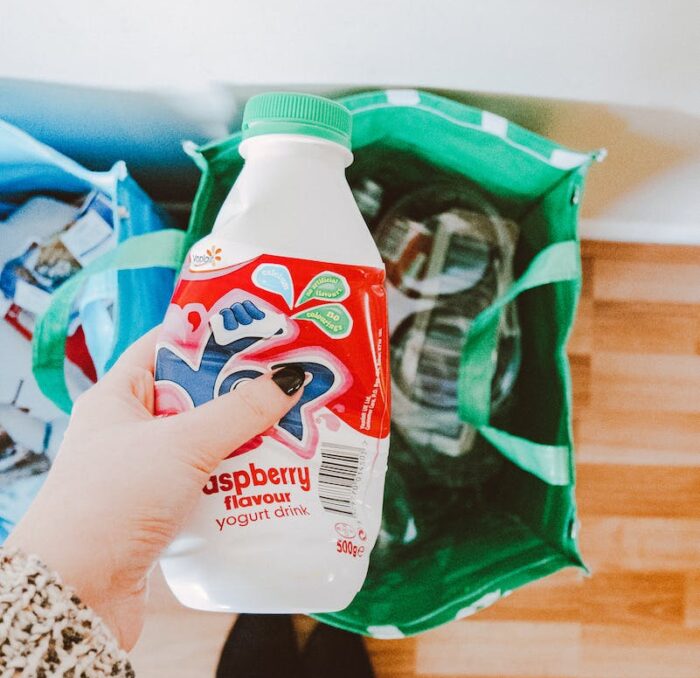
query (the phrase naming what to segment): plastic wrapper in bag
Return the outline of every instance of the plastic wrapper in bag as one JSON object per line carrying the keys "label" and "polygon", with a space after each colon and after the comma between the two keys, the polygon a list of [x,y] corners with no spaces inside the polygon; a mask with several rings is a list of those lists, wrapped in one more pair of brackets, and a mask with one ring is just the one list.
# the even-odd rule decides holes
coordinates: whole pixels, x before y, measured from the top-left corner
{"label": "plastic wrapper in bag", "polygon": [[[473,319],[507,289],[512,281],[512,262],[517,228],[513,222],[501,219],[484,198],[476,192],[449,186],[435,185],[404,198],[383,220],[376,235],[379,247],[388,269],[393,387],[393,423],[430,479],[449,486],[461,486],[480,483],[498,469],[499,457],[458,414],[457,379],[463,342]],[[492,407],[495,412],[504,412],[519,364],[518,326],[516,313],[510,309],[501,325],[498,355],[499,367],[493,384]]]}
{"label": "plastic wrapper in bag", "polygon": [[[404,544],[432,533],[448,501],[467,507],[478,502],[481,486],[498,473],[505,460],[471,425],[460,420],[458,413],[458,375],[463,344],[473,319],[506,291],[513,282],[513,261],[519,227],[512,221],[502,217],[481,190],[432,169],[432,181],[414,189],[424,170],[421,161],[406,155],[387,172],[380,162],[370,170],[372,175],[354,178],[354,197],[370,225],[386,267],[391,343],[392,399],[392,449],[380,546],[392,541]],[[495,377],[492,384],[492,413],[507,420],[510,397],[520,363],[520,331],[515,306],[509,304],[500,325]],[[440,507],[433,515],[431,506]]]}

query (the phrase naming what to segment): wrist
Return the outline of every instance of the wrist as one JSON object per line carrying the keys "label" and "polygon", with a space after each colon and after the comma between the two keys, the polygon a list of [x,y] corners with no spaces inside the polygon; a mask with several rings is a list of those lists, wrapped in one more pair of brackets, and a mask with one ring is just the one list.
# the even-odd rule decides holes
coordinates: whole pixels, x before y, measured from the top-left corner
{"label": "wrist", "polygon": [[63,514],[60,502],[46,501],[45,491],[49,488],[44,487],[22,519],[8,537],[5,545],[9,548],[16,548],[28,556],[36,556],[50,569],[58,574],[65,585],[71,587],[84,602],[92,607],[94,598],[96,567],[88,568],[87,564],[94,563],[99,554],[93,552],[88,559],[83,556],[91,550],[88,535],[79,535]]}
{"label": "wrist", "polygon": [[[86,606],[62,580],[60,576],[35,555],[28,555],[15,546],[5,544],[0,550],[0,589],[6,614],[3,618],[4,641],[0,661],[0,669],[12,667],[33,667],[32,675],[54,675],[56,670],[78,665],[85,669],[80,675],[108,675],[130,677],[134,675],[127,656],[101,618]],[[45,652],[53,644],[60,654]],[[9,669],[12,676],[17,673]]]}
{"label": "wrist", "polygon": [[121,647],[129,651],[138,638],[123,621],[125,613],[131,615],[134,598],[144,597],[145,581],[140,592],[121,590],[119,584],[121,578],[106,565],[105,552],[87,547],[86,543],[80,544],[69,538],[65,531],[57,532],[44,523],[40,525],[28,514],[8,537],[4,545],[7,550],[14,550],[39,561],[68,589],[74,592],[81,602],[99,616],[116,637]]}

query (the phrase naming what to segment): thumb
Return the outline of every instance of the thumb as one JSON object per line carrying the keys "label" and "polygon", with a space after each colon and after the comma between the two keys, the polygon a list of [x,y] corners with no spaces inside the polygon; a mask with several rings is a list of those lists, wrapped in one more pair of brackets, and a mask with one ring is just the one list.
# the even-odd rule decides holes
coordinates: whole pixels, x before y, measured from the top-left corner
{"label": "thumb", "polygon": [[289,364],[270,374],[242,383],[232,391],[191,410],[155,421],[164,439],[160,449],[166,450],[176,448],[184,451],[187,460],[195,466],[208,473],[214,470],[219,462],[240,446],[278,422],[298,401],[303,391],[306,374],[299,365]]}

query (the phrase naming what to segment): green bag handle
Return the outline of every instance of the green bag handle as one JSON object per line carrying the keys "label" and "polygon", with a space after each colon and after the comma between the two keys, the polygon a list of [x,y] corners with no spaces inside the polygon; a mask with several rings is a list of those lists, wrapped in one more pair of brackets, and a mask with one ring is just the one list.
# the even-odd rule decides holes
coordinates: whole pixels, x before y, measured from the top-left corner
{"label": "green bag handle", "polygon": [[71,313],[75,299],[85,281],[91,276],[110,271],[130,270],[157,267],[163,267],[179,270],[184,256],[185,232],[175,229],[165,229],[160,231],[133,237],[125,241],[90,264],[68,279],[52,294],[50,306],[36,323],[33,339],[33,372],[41,391],[63,411],[70,414],[73,403],[66,382],[64,365],[66,343]]}
{"label": "green bag handle", "polygon": [[[489,426],[491,382],[495,365],[491,357],[496,347],[498,325],[503,307],[525,290],[555,282],[578,279],[580,275],[578,245],[574,240],[552,244],[537,255],[521,278],[514,283],[508,291],[474,320],[463,349],[459,375],[459,414],[462,419],[471,424],[505,456],[522,468],[552,485],[567,485],[573,482],[568,447],[535,443]],[[49,308],[37,321],[33,341],[33,373],[42,392],[66,413],[70,413],[73,403],[65,379],[65,349],[71,312],[77,295],[88,277],[109,271],[130,270],[163,267],[179,270],[184,258],[185,232],[175,229],[168,229],[131,238],[96,260],[63,283],[53,294]]]}
{"label": "green bag handle", "polygon": [[540,286],[558,282],[579,280],[581,275],[578,243],[573,239],[550,245],[536,255],[523,275],[511,285],[508,291],[475,318],[471,326],[462,351],[458,385],[460,418],[474,427],[505,456],[518,466],[551,485],[568,485],[573,483],[569,447],[536,443],[510,434],[490,426],[491,385],[496,365],[493,356],[497,349],[498,329],[504,307],[524,291]]}

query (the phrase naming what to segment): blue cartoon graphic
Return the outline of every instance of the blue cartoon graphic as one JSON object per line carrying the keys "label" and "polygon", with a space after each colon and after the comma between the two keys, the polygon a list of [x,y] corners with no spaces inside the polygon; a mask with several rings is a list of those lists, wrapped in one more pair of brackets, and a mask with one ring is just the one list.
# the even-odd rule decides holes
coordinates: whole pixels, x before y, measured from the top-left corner
{"label": "blue cartoon graphic", "polygon": [[[222,309],[209,319],[210,332],[198,365],[193,365],[169,346],[160,346],[157,352],[155,375],[156,382],[172,382],[184,389],[195,407],[203,404],[216,397],[230,392],[244,381],[258,378],[268,371],[267,367],[248,364],[220,379],[222,372],[226,366],[231,364],[232,358],[262,341],[284,334],[287,321],[285,316],[271,309],[263,310],[249,298]],[[301,443],[304,439],[305,431],[303,412],[306,405],[328,393],[336,381],[336,373],[325,364],[306,359],[290,359],[268,366],[273,371],[287,364],[298,364],[308,376],[302,396],[297,404],[280,420],[278,427]]]}
{"label": "blue cartoon graphic", "polygon": [[250,299],[223,309],[210,319],[211,333],[202,354],[200,364],[194,368],[169,347],[160,347],[157,353],[155,376],[156,381],[164,380],[173,382],[181,386],[189,395],[195,407],[203,404],[221,393],[215,393],[216,382],[221,371],[233,356],[247,349],[257,342],[284,331],[284,317],[280,314],[267,314],[261,310]]}

